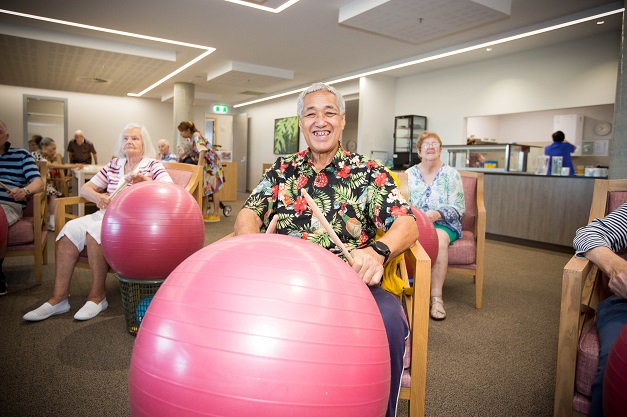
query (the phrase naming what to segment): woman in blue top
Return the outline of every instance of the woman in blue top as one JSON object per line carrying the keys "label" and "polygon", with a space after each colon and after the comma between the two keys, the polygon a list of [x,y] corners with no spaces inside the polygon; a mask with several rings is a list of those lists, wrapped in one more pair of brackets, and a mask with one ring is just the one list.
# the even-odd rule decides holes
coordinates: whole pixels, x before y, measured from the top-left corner
{"label": "woman in blue top", "polygon": [[549,162],[548,173],[551,173],[552,167],[552,157],[557,156],[562,156],[562,168],[569,167],[569,175],[574,175],[574,169],[570,154],[576,150],[576,146],[565,140],[565,134],[561,131],[557,131],[552,134],[553,143],[545,147],[545,155],[550,156]]}
{"label": "woman in blue top", "polygon": [[442,142],[438,134],[428,131],[423,131],[417,141],[417,151],[422,161],[407,170],[408,180],[409,201],[411,205],[424,212],[435,225],[439,243],[437,261],[432,265],[430,294],[431,300],[430,316],[436,320],[443,320],[446,316],[442,296],[442,290],[448,264],[448,246],[461,237],[461,219],[465,212],[465,205],[462,180],[457,170],[442,162],[440,158]]}

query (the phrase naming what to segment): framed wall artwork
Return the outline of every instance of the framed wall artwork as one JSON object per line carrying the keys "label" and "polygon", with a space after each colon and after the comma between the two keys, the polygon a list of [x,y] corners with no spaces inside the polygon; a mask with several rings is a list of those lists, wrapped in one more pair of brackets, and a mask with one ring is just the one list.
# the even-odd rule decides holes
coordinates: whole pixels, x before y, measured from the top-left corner
{"label": "framed wall artwork", "polygon": [[298,116],[296,116],[275,119],[274,128],[274,154],[286,154],[298,152],[299,134]]}

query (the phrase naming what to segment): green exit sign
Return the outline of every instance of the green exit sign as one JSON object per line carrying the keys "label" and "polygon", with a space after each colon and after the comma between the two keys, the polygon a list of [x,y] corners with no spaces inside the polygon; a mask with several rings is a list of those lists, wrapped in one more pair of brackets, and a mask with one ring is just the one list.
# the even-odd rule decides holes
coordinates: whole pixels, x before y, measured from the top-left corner
{"label": "green exit sign", "polygon": [[219,113],[224,114],[228,113],[228,107],[223,105],[214,105],[213,108],[214,113]]}

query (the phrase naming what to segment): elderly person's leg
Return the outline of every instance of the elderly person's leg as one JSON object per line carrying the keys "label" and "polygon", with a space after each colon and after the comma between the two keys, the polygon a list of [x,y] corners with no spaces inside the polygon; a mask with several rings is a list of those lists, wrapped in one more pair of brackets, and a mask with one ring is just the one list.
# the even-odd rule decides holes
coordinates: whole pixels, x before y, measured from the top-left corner
{"label": "elderly person's leg", "polygon": [[446,317],[442,296],[442,291],[448,265],[448,250],[450,243],[450,236],[444,231],[436,227],[436,231],[438,236],[438,255],[436,261],[432,266],[431,275],[431,287],[430,292],[431,300],[431,305],[430,314],[433,319],[440,320]]}
{"label": "elderly person's leg", "polygon": [[39,321],[44,320],[54,315],[65,313],[71,308],[68,300],[70,284],[76,262],[79,255],[79,250],[71,240],[67,236],[63,236],[56,242],[55,271],[55,278],[52,297],[45,303],[36,309],[24,314],[23,319],[29,321]]}
{"label": "elderly person's leg", "polygon": [[9,227],[16,223],[22,216],[21,206],[18,204],[14,204],[3,202],[0,206],[0,216],[3,216],[0,220],[0,296],[7,294],[7,285],[6,278],[3,272],[3,265],[4,259],[8,245],[8,239]]}
{"label": "elderly person's leg", "polygon": [[74,318],[78,320],[88,320],[95,317],[101,312],[108,308],[108,304],[106,297],[106,293],[105,284],[109,266],[103,254],[101,244],[90,234],[88,234],[86,243],[88,255],[90,270],[92,277],[92,285],[88,296],[88,300],[82,308],[75,314]]}
{"label": "elderly person's leg", "polygon": [[405,352],[405,340],[409,334],[409,329],[405,318],[405,314],[397,298],[383,289],[379,286],[369,287],[380,311],[386,331],[390,352],[391,374],[390,395],[388,401],[388,405],[386,417],[392,417],[396,415],[396,411],[403,369],[403,360]]}

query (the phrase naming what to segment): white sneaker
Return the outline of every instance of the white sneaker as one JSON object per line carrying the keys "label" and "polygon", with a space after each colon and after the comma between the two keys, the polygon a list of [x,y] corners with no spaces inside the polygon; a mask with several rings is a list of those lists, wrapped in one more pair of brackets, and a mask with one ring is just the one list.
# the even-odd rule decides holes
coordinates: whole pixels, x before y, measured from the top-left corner
{"label": "white sneaker", "polygon": [[30,321],[34,322],[44,320],[54,315],[62,314],[70,310],[70,305],[67,299],[55,305],[51,305],[48,301],[38,308],[27,313],[23,317],[24,320]]}
{"label": "white sneaker", "polygon": [[97,316],[101,312],[107,309],[108,305],[106,298],[98,304],[91,301],[87,301],[83,307],[74,315],[74,319],[78,320],[82,320],[82,321],[91,319]]}

